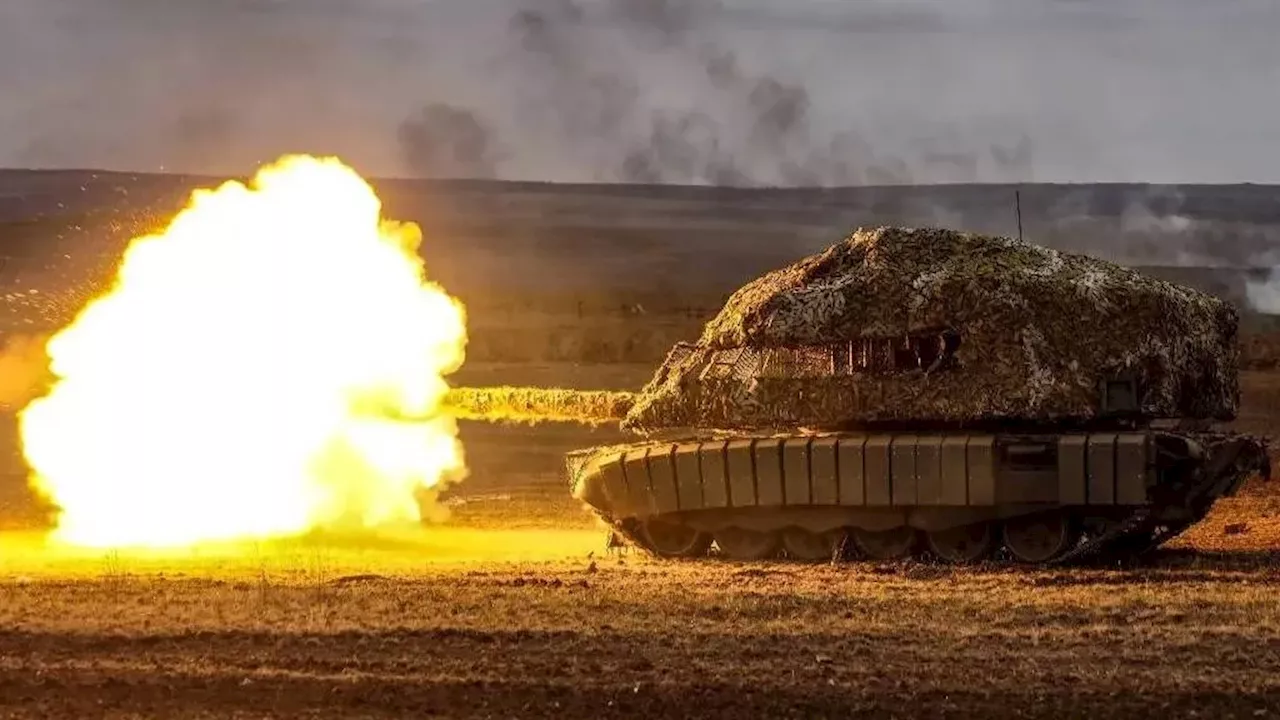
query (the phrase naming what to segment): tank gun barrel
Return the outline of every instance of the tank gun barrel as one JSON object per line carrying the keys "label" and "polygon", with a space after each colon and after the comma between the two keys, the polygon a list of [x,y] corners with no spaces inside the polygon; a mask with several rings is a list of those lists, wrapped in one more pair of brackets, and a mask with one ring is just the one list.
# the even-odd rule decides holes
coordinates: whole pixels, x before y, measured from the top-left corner
{"label": "tank gun barrel", "polygon": [[456,417],[463,419],[497,422],[568,422],[595,425],[617,423],[625,417],[635,401],[635,393],[622,391],[594,391],[557,388],[495,386],[491,387],[462,387],[450,389],[444,403],[445,410]]}

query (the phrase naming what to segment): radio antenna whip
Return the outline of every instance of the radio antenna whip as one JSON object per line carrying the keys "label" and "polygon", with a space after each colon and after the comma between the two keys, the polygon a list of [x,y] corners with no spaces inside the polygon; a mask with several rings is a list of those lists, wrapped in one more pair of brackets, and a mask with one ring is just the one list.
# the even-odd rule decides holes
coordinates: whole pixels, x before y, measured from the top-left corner
{"label": "radio antenna whip", "polygon": [[1021,243],[1023,239],[1022,218],[1020,202],[1020,191],[1015,190],[1015,210],[1017,225],[1018,239]]}

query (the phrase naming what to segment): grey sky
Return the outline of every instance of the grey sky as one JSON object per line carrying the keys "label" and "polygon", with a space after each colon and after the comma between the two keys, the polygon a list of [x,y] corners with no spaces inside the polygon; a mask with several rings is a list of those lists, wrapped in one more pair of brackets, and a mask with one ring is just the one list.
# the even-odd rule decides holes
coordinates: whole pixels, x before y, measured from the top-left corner
{"label": "grey sky", "polygon": [[1280,4],[1270,0],[951,0],[912,1],[508,0],[6,0],[0,3],[0,166],[240,172],[289,150],[339,154],[369,173],[492,176],[517,179],[808,184],[876,182],[1019,181],[1280,182]]}

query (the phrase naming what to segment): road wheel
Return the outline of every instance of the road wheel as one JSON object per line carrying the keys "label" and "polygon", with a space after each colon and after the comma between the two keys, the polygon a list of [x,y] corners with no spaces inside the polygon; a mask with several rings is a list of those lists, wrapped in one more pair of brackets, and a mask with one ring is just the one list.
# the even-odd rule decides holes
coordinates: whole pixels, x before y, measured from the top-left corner
{"label": "road wheel", "polygon": [[981,522],[928,533],[926,534],[930,551],[941,560],[949,563],[964,564],[979,562],[989,556],[996,546],[996,534],[989,522]]}
{"label": "road wheel", "polygon": [[711,536],[694,528],[674,522],[650,519],[642,523],[640,533],[649,550],[660,557],[677,558],[698,557],[706,555],[712,542]]}
{"label": "road wheel", "polygon": [[854,544],[859,553],[868,559],[885,561],[903,559],[910,556],[915,549],[918,540],[916,530],[908,526],[901,526],[889,530],[874,532],[861,529],[854,529],[852,537]]}
{"label": "road wheel", "polygon": [[1048,562],[1065,553],[1076,545],[1080,536],[1076,525],[1065,512],[1053,511],[1009,519],[1003,524],[1003,543],[1014,558],[1024,563],[1037,564]]}
{"label": "road wheel", "polygon": [[788,556],[796,560],[806,562],[819,562],[831,560],[843,536],[843,531],[838,529],[822,533],[816,533],[801,528],[794,527],[783,530],[781,538],[783,547]]}
{"label": "road wheel", "polygon": [[775,557],[782,547],[778,533],[752,530],[730,527],[714,533],[715,543],[727,558],[743,561],[756,561]]}

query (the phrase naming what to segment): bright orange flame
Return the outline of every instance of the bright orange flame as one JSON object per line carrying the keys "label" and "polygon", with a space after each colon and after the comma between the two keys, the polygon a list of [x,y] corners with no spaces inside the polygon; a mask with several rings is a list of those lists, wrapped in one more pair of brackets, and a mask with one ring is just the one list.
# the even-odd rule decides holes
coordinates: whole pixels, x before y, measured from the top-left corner
{"label": "bright orange flame", "polygon": [[21,415],[21,435],[35,485],[63,510],[54,536],[69,543],[95,547],[179,547],[212,541],[292,535],[322,526],[365,527],[419,519],[417,491],[460,479],[465,472],[455,421],[438,409],[448,387],[443,378],[462,364],[466,339],[464,309],[438,286],[426,281],[416,250],[422,236],[416,226],[382,221],[380,201],[367,183],[337,160],[293,155],[263,169],[249,186],[234,182],[195,193],[186,209],[161,234],[136,239],[125,254],[115,286],[47,344],[56,383],[50,394],[31,403]]}

